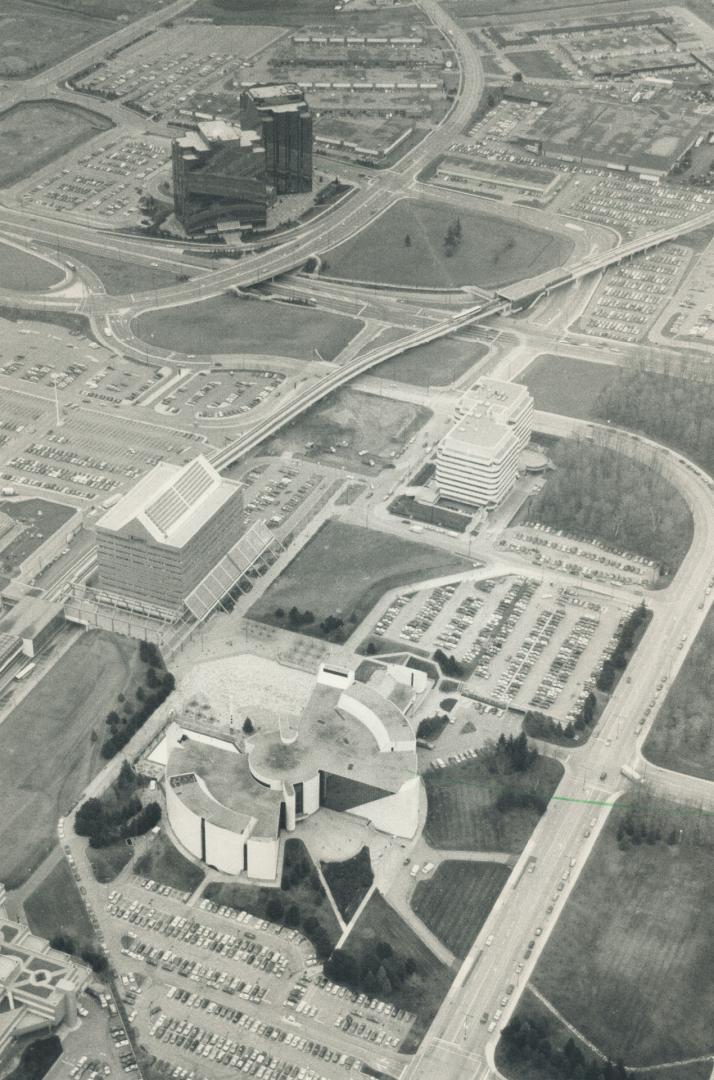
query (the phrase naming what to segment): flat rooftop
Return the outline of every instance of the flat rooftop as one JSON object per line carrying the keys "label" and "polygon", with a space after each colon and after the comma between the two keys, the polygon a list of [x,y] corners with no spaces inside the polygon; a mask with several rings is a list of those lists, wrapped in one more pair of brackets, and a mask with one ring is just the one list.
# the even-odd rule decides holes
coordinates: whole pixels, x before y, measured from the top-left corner
{"label": "flat rooftop", "polygon": [[166,462],[159,463],[148,473],[113,507],[108,510],[97,522],[97,529],[112,532],[119,532],[133,521],[137,522],[159,543],[181,549],[239,490],[239,485],[222,477],[204,456],[200,456],[182,466]]}
{"label": "flat rooftop", "polygon": [[463,444],[471,450],[482,450],[490,455],[494,454],[502,447],[506,447],[509,442],[516,438],[508,426],[491,418],[484,409],[476,408],[460,420],[444,438],[443,444],[446,449],[456,444]]}
{"label": "flat rooftop", "polygon": [[703,128],[703,120],[675,104],[651,103],[630,104],[598,99],[584,94],[566,92],[540,116],[517,127],[511,137],[518,142],[538,141],[546,152],[557,152],[620,165],[625,164],[660,172],[669,170]]}

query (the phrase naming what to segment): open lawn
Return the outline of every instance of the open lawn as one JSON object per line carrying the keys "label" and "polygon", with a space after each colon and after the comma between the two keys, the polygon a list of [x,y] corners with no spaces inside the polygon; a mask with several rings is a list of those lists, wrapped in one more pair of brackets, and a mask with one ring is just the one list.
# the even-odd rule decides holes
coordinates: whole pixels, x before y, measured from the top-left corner
{"label": "open lawn", "polygon": [[[375,468],[393,467],[393,460],[407,444],[409,440],[432,416],[431,412],[422,406],[348,388],[342,388],[309,410],[262,445],[262,454],[278,455],[288,452],[322,460],[334,467],[342,467],[368,476]],[[364,449],[368,453],[359,456]]]}
{"label": "open lawn", "polygon": [[[283,0],[198,0],[191,10],[191,15],[204,18],[211,17],[216,24],[271,25],[294,27],[337,24],[341,28],[345,15],[336,14],[334,0],[300,0],[299,4],[287,3]],[[396,12],[392,8],[387,13],[390,23],[398,20],[404,27],[404,33],[417,12],[413,6],[400,6]],[[350,27],[359,26],[374,27],[376,18],[374,10],[349,11]]]}
{"label": "open lawn", "polygon": [[420,346],[381,364],[372,371],[372,375],[381,378],[421,386],[446,386],[456,381],[488,353],[488,345],[451,338],[446,339]]}
{"label": "open lawn", "polygon": [[[4,0],[0,10],[0,78],[27,77],[86,47],[117,28],[113,23],[99,22],[85,18],[78,9],[87,0],[60,0],[50,3],[19,0]],[[116,16],[120,14],[123,6],[122,0],[100,0],[105,5],[112,4]],[[63,5],[66,11],[56,10]]]}
{"label": "open lawn", "polygon": [[[325,274],[340,278],[417,286],[451,287],[470,284],[488,287],[503,284],[542,272],[565,263],[574,245],[568,238],[477,211],[462,212],[436,202],[408,199],[399,201],[359,234],[327,253]],[[447,254],[444,241],[447,231],[459,220],[463,238],[452,255]]]}
{"label": "open lawn", "polygon": [[282,303],[244,299],[223,295],[200,303],[150,312],[134,320],[133,330],[140,339],[161,347],[186,353],[205,354],[271,354],[306,359],[316,359],[315,349],[324,360],[333,360],[363,325],[358,320],[321,311]]}
{"label": "open lawn", "polygon": [[30,498],[21,500],[14,499],[0,501],[0,511],[14,519],[17,523],[23,526],[23,531],[8,544],[0,550],[0,571],[11,575],[29,556],[70,519],[77,512],[74,507],[38,498]]}
{"label": "open lawn", "polygon": [[203,869],[184,857],[163,831],[150,841],[150,848],[136,859],[134,869],[137,874],[183,892],[193,892],[205,877]]}
{"label": "open lawn", "polygon": [[712,668],[712,653],[714,649],[714,611],[710,610],[678,674],[657,714],[644,746],[644,754],[653,764],[714,781],[714,672]]}
{"label": "open lawn", "polygon": [[642,819],[656,824],[662,839],[629,843],[622,827],[633,820],[633,808],[615,806],[536,967],[534,985],[579,1031],[613,1059],[622,1058],[626,1065],[646,1066],[714,1053],[714,934],[711,917],[711,901],[714,884],[714,818],[702,818],[692,809],[644,801]]}
{"label": "open lawn", "polygon": [[[423,777],[428,796],[428,813],[424,832],[427,840],[435,848],[453,850],[494,851],[520,853],[542,815],[536,805],[511,805],[511,799],[531,795],[547,804],[563,775],[562,765],[553,758],[539,757],[527,772],[491,773],[482,757],[434,771],[426,772]],[[500,799],[504,809],[497,808]]]}
{"label": "open lawn", "polygon": [[33,173],[99,133],[113,127],[112,123],[100,114],[74,105],[43,100],[19,103],[0,114],[0,187],[7,186]]}
{"label": "open lawn", "polygon": [[520,71],[526,79],[534,78],[539,79],[570,79],[571,75],[547,50],[527,50],[517,51],[513,50],[504,54]]}
{"label": "open lawn", "polygon": [[0,880],[12,888],[22,885],[55,844],[57,818],[68,811],[88,782],[104,764],[99,755],[100,740],[90,741],[93,729],[101,737],[105,714],[114,706],[118,692],[131,691],[138,671],[142,671],[136,641],[101,631],[89,631],[75,642],[0,726]]}
{"label": "open lawn", "polygon": [[536,357],[523,374],[519,377],[518,382],[527,386],[534,399],[536,409],[588,420],[598,419],[596,404],[600,392],[615,381],[622,370],[612,365],[594,363],[560,355],[543,354]]}
{"label": "open lawn", "polygon": [[[246,911],[260,918],[300,929],[314,943],[318,956],[327,957],[340,936],[340,927],[306,848],[301,840],[292,838],[285,841],[283,869],[280,888],[265,887],[240,883],[210,883],[202,895],[215,903]],[[271,909],[275,902],[280,908]]]}
{"label": "open lawn", "polygon": [[457,957],[464,958],[489,914],[509,875],[509,868],[503,864],[457,861],[447,861],[439,865],[431,880],[419,881],[412,897],[411,906],[419,918]]}
{"label": "open lawn", "polygon": [[373,881],[369,849],[366,845],[355,855],[349,859],[340,862],[322,863],[322,870],[342,917],[348,922],[354,915]]}
{"label": "open lawn", "polygon": [[[402,1047],[402,1051],[413,1053],[437,1011],[450,985],[452,974],[436,957],[377,890],[372,895],[341,950],[355,960],[358,969],[356,979],[348,984],[354,988],[363,987],[365,992],[413,1012],[417,1018]],[[387,943],[394,952],[383,964],[387,978],[376,985],[374,975],[367,974],[378,943]],[[414,966],[413,973],[405,978],[399,972],[405,960]]]}
{"label": "open lawn", "polygon": [[24,902],[24,908],[31,931],[49,939],[59,934],[73,938],[82,947],[91,947],[94,943],[94,936],[91,924],[74,879],[66,861],[63,857]]}
{"label": "open lawn", "polygon": [[96,880],[103,884],[111,883],[132,858],[132,848],[123,841],[105,847],[94,849],[87,845],[86,854]]}
{"label": "open lawn", "polygon": [[[422,580],[468,570],[473,565],[464,558],[423,544],[336,521],[327,521],[314,535],[250,610],[249,617],[272,625],[291,625],[287,614],[294,605],[301,613],[313,612],[314,622],[298,627],[302,633],[341,642],[346,640],[353,629],[386,591]],[[330,615],[342,620],[343,624],[326,635],[319,624]]]}
{"label": "open lawn", "polygon": [[43,291],[60,282],[64,276],[61,270],[51,263],[10,245],[0,244],[0,279],[6,288],[21,291]]}

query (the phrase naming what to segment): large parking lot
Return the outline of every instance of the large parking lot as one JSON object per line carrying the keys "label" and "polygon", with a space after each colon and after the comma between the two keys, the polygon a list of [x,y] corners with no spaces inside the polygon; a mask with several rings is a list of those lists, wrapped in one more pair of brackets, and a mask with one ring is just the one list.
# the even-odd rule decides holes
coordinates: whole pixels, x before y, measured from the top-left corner
{"label": "large parking lot", "polygon": [[600,175],[593,180],[583,177],[576,179],[558,200],[555,208],[564,213],[616,229],[627,239],[658,230],[703,213],[712,206],[714,194],[660,183],[655,184],[621,176]]}
{"label": "large parking lot", "polygon": [[124,875],[120,886],[106,888],[100,924],[116,963],[120,990],[130,1021],[151,1053],[166,1064],[166,1076],[198,1078],[247,1074],[265,1080],[334,1080],[362,1071],[362,1066],[397,1068],[395,1054],[415,1017],[381,1001],[354,994],[326,980],[309,942],[301,933],[200,898],[188,906],[188,895],[143,878]]}
{"label": "large parking lot", "polygon": [[622,263],[608,270],[586,310],[579,321],[579,329],[604,338],[632,342],[642,339],[676,288],[689,260],[689,251],[683,247],[668,245],[645,255],[635,261]]}
{"label": "large parking lot", "polygon": [[172,385],[170,392],[160,399],[154,407],[161,413],[199,420],[239,417],[263,402],[283,383],[285,376],[277,372],[264,370],[241,370],[209,371],[205,370],[190,374],[180,382]]}
{"label": "large parking lot", "polygon": [[33,206],[59,213],[76,213],[102,219],[113,219],[123,225],[139,223],[142,215],[138,196],[157,173],[170,167],[170,145],[168,139],[130,137],[96,140],[79,156],[68,156],[60,171],[56,166],[35,175],[31,184],[23,188],[20,200],[24,206]]}
{"label": "large parking lot", "polygon": [[565,587],[517,575],[463,582],[404,594],[392,601],[372,631],[375,637],[385,636],[390,643],[430,651],[437,649],[455,657],[464,670],[465,691],[502,708],[512,704],[522,708],[536,708],[561,720],[575,715],[587,691],[591,689],[603,660],[614,645],[617,627],[629,608],[575,586]]}

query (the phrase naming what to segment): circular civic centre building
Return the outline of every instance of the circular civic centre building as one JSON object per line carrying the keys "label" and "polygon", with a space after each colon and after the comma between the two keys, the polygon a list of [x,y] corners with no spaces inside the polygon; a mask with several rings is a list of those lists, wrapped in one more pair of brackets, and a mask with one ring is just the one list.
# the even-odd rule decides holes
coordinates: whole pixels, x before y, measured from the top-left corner
{"label": "circular civic centre building", "polygon": [[410,839],[418,828],[419,788],[415,735],[408,720],[397,706],[372,687],[355,681],[354,672],[323,665],[306,706],[297,721],[280,722],[247,738],[203,732],[174,721],[168,729],[165,748],[167,815],[176,840],[194,857],[224,873],[266,880],[277,877],[280,832],[294,830],[298,821],[324,807],[357,815],[385,832]]}

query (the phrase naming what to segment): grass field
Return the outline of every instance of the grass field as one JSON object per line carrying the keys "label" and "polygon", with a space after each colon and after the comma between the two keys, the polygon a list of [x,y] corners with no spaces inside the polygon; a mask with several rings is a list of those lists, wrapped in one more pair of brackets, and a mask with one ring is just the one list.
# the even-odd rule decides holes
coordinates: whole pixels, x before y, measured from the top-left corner
{"label": "grass field", "polygon": [[[259,918],[267,918],[275,922],[286,922],[285,916],[291,905],[296,905],[299,910],[297,924],[302,926],[302,930],[315,944],[315,937],[305,926],[305,919],[316,918],[322,929],[322,940],[327,949],[317,955],[326,955],[336,943],[340,935],[340,928],[331,906],[305,846],[301,840],[292,838],[285,841],[283,870],[280,888],[271,888],[239,883],[210,883],[202,895],[216,903],[247,911]],[[268,903],[277,898],[284,907],[284,916],[277,916],[268,912]],[[301,866],[306,872],[301,875]]]}
{"label": "grass field", "polygon": [[96,880],[103,884],[111,883],[132,858],[132,848],[123,841],[102,848],[96,849],[87,846],[86,854]]}
{"label": "grass field", "polygon": [[[326,254],[328,275],[348,279],[418,286],[448,287],[466,285],[495,286],[539,273],[565,263],[574,244],[567,238],[480,212],[461,212],[435,202],[408,199],[400,201],[359,234]],[[462,223],[462,242],[451,258],[445,254],[444,239],[447,230],[458,218]],[[411,241],[410,247],[404,242],[407,235]]]}
{"label": "grass field", "polygon": [[450,850],[494,851],[518,853],[523,849],[540,818],[535,808],[513,808],[503,811],[497,810],[496,801],[504,794],[532,792],[548,801],[563,775],[562,765],[553,758],[540,757],[526,773],[492,774],[480,758],[426,773],[423,777],[428,796],[428,811],[424,834],[429,843],[436,848]]}
{"label": "grass field", "polygon": [[[300,4],[286,4],[284,0],[198,0],[190,12],[195,16],[212,18],[216,24],[273,25],[296,27],[319,24],[323,26],[335,23],[342,24],[344,16],[336,15],[334,0],[300,0]],[[363,25],[375,27],[375,12],[363,11],[350,11],[350,27]],[[388,12],[390,22],[397,18],[403,25],[413,21],[417,10],[412,6],[403,6],[395,13],[393,9]]]}
{"label": "grass field", "polygon": [[203,870],[185,857],[162,831],[151,842],[150,849],[137,858],[134,869],[137,874],[183,892],[192,892],[199,886],[205,875]]}
{"label": "grass field", "polygon": [[[55,844],[57,818],[71,807],[88,782],[104,764],[97,752],[102,740],[90,741],[92,729],[100,735],[104,716],[113,707],[118,693],[132,688],[136,674],[142,670],[136,641],[99,631],[91,631],[80,637],[0,726],[0,880],[12,889],[25,881]],[[19,834],[24,838],[21,845],[16,841]]]}
{"label": "grass field", "polygon": [[543,354],[536,357],[523,374],[519,377],[518,382],[526,385],[533,396],[536,409],[588,420],[598,419],[596,404],[600,392],[616,380],[621,370],[618,366],[596,363],[558,355]]}
{"label": "grass field", "polygon": [[509,51],[504,54],[521,72],[526,79],[534,78],[551,79],[571,79],[570,73],[548,52],[544,50],[524,50],[522,51]]}
{"label": "grass field", "polygon": [[[278,455],[288,452],[327,462],[332,466],[341,467],[364,474],[393,464],[393,460],[411,438],[431,417],[433,413],[421,406],[344,387],[309,410],[262,445],[261,452],[270,455]],[[360,457],[360,451],[367,449],[369,454]],[[374,461],[373,467],[364,463]]]}
{"label": "grass field", "polygon": [[330,635],[330,640],[345,641],[352,630],[386,591],[424,579],[467,570],[473,565],[464,558],[412,541],[335,521],[327,521],[312,537],[248,613],[251,618],[273,625],[285,625],[285,617],[276,616],[277,608],[288,612],[294,605],[302,612],[309,610],[315,614],[315,622],[302,628],[300,632],[319,637],[324,636],[318,624],[327,616],[334,615],[344,620],[344,624],[336,634]]}
{"label": "grass field", "polygon": [[12,246],[0,244],[0,278],[6,288],[21,291],[43,291],[60,282],[64,276],[61,270],[53,264]]}
{"label": "grass field", "polygon": [[85,265],[100,278],[108,293],[112,295],[124,295],[132,292],[165,288],[176,283],[179,279],[177,274],[165,270],[153,268],[147,263],[139,263],[114,259],[97,254],[94,250],[74,249],[62,246],[60,250],[60,256],[67,257],[74,261]]}
{"label": "grass field", "polygon": [[0,510],[25,527],[21,533],[0,551],[0,571],[10,575],[39,547],[71,518],[76,511],[74,507],[37,498],[19,500],[8,500],[0,501]]}
{"label": "grass field", "polygon": [[417,1019],[402,1049],[406,1052],[413,1052],[437,1011],[450,985],[452,974],[433,954],[402,918],[388,903],[379,892],[375,890],[344,944],[344,951],[360,960],[373,949],[376,942],[385,942],[391,945],[395,955],[404,959],[411,956],[416,966],[415,972],[403,985],[389,993],[381,991],[379,996],[416,1014]]}
{"label": "grass field", "polygon": [[[95,22],[82,17],[76,9],[79,5],[73,0],[63,0],[66,11],[57,11],[58,3],[42,5],[21,0],[3,0],[0,16],[0,78],[26,77],[86,47],[116,28],[111,24]],[[114,5],[118,15],[122,2]]]}
{"label": "grass field", "polygon": [[45,100],[19,103],[0,114],[0,187],[7,186],[30,175],[41,167],[48,164],[99,133],[114,126],[103,115],[76,106]]}
{"label": "grass field", "polygon": [[[571,1033],[527,987],[518,1004],[516,1015],[518,1021],[539,1026],[554,1052],[561,1051],[572,1037]],[[495,1058],[500,1074],[510,1080],[553,1080],[553,1069],[549,1061],[538,1061],[528,1054],[525,1059],[509,1053],[505,1039],[501,1039],[497,1045]],[[711,1080],[711,1061],[685,1066],[679,1066],[674,1070],[648,1070],[629,1075],[637,1080],[664,1080],[665,1076],[672,1080]],[[587,1062],[598,1061],[583,1041],[577,1038],[575,1042]]]}
{"label": "grass field", "polygon": [[363,325],[358,320],[288,304],[241,299],[230,296],[220,296],[201,303],[151,312],[141,316],[134,322],[133,329],[138,337],[152,344],[186,353],[205,354],[269,354],[289,356],[299,359],[315,359],[316,348],[323,360],[333,360]]}
{"label": "grass field", "polygon": [[411,901],[412,908],[425,925],[458,957],[464,958],[489,914],[509,875],[509,868],[501,864],[457,861],[446,861],[439,865],[431,880],[418,882]]}
{"label": "grass field", "polygon": [[616,836],[627,811],[616,807],[587,863],[535,970],[534,984],[568,1020],[605,1053],[628,1064],[646,1066],[714,1053],[714,963],[714,935],[711,918],[714,854],[714,826],[711,819],[700,819],[696,812],[666,804],[655,804],[664,837],[684,831],[682,843],[646,842],[622,850]]}
{"label": "grass field", "polygon": [[645,756],[654,764],[709,780],[714,780],[714,682],[711,659],[714,648],[714,612],[710,611],[688,653],[684,662],[655,719],[644,746]]}
{"label": "grass field", "polygon": [[58,934],[66,935],[73,938],[83,947],[91,947],[94,942],[94,933],[75,881],[65,859],[63,857],[24,902],[24,908],[31,931],[49,939]]}
{"label": "grass field", "polygon": [[434,343],[423,345],[411,350],[403,355],[389,359],[373,370],[372,375],[386,379],[421,386],[446,386],[456,381],[488,353],[488,346],[479,343],[469,342],[453,338],[447,338]]}

